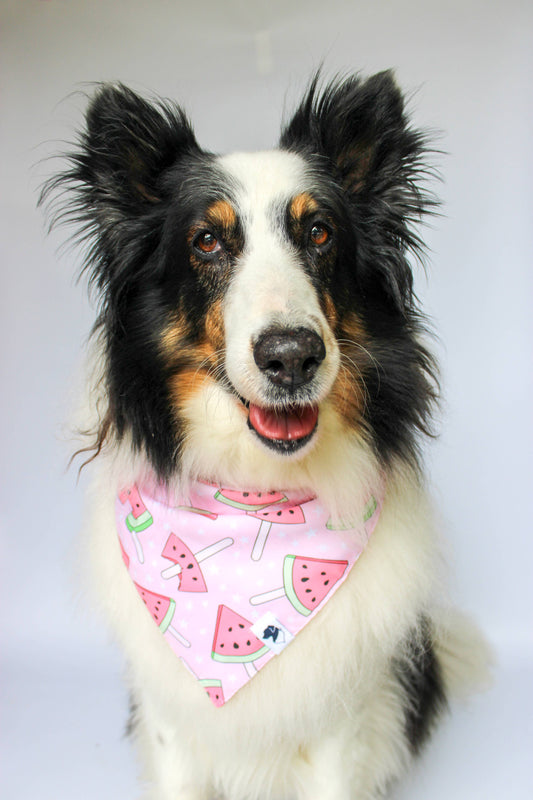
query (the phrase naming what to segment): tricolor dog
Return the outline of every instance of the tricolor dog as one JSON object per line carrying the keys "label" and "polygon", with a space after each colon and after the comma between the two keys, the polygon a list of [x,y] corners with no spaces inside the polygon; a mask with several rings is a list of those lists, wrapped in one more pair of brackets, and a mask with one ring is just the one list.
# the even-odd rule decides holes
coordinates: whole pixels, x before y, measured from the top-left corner
{"label": "tricolor dog", "polygon": [[141,756],[148,795],[152,800],[367,800],[380,797],[420,750],[454,687],[474,679],[478,670],[477,636],[460,616],[439,608],[439,551],[422,472],[419,439],[429,434],[437,390],[436,370],[413,289],[412,263],[423,250],[417,226],[436,203],[426,188],[429,148],[426,135],[410,126],[401,93],[389,72],[365,79],[356,76],[323,85],[315,78],[273,151],[219,155],[202,150],[182,109],[171,102],[144,99],[123,85],[100,85],[90,103],[83,131],[64,171],[46,185],[42,199],[57,198],[56,216],[74,223],[86,250],[85,271],[99,300],[84,408],[85,453],[93,474],[83,543],[95,590],[124,652],[133,711],[130,727]]}

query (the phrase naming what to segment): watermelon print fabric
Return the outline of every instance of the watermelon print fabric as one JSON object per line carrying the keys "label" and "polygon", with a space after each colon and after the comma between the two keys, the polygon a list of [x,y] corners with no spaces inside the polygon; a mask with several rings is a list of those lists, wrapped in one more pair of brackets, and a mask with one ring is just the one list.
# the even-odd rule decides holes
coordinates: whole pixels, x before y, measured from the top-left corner
{"label": "watermelon print fabric", "polygon": [[133,486],[123,487],[116,499],[116,520],[123,560],[146,609],[177,656],[200,683],[215,706],[222,706],[273,657],[279,654],[331,598],[344,581],[364,549],[378,521],[381,505],[381,490],[369,496],[355,522],[335,526],[316,498],[293,492],[245,492],[197,482],[186,498],[170,499],[164,490]]}

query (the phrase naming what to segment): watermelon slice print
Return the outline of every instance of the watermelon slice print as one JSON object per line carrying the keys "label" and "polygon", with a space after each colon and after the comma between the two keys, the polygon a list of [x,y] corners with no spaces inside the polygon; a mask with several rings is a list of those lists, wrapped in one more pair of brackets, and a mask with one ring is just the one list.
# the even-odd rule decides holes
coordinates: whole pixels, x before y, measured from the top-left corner
{"label": "watermelon slice print", "polygon": [[140,563],[144,563],[144,553],[138,534],[148,528],[153,522],[153,518],[150,512],[146,508],[136,485],[133,485],[122,490],[119,494],[119,499],[122,504],[129,502],[132,511],[127,516],[125,522],[127,527],[132,535],[138,559]]}
{"label": "watermelon slice print", "polygon": [[229,506],[245,511],[257,511],[268,506],[278,503],[285,502],[287,499],[283,493],[274,491],[266,492],[253,492],[232,490],[228,489],[220,489],[214,494],[214,499]]}
{"label": "watermelon slice print", "polygon": [[217,679],[200,679],[199,682],[204,688],[212,702],[217,707],[224,706],[225,700],[221,681]]}
{"label": "watermelon slice print", "polygon": [[284,560],[283,569],[283,576],[284,586],[249,598],[252,605],[257,605],[286,597],[300,614],[308,616],[317,608],[334,586],[342,577],[348,565],[348,561],[319,559],[292,555],[287,555]]}
{"label": "watermelon slice print", "polygon": [[246,512],[251,516],[261,520],[261,522],[252,551],[251,556],[252,560],[257,561],[261,559],[266,543],[269,534],[273,523],[282,524],[298,524],[305,523],[305,517],[300,506],[285,507],[260,510],[255,512]]}
{"label": "watermelon slice print", "polygon": [[186,544],[179,538],[175,534],[171,533],[161,554],[165,558],[173,562],[174,566],[167,568],[161,572],[161,576],[166,580],[180,575],[178,591],[191,592],[207,592],[207,587],[203,575],[200,569],[199,562],[216,554],[222,550],[234,544],[234,540],[228,537],[216,542],[194,554]]}
{"label": "watermelon slice print", "polygon": [[168,597],[153,592],[134,582],[136,588],[154,620],[164,635],[168,631],[177,641],[185,647],[190,647],[191,643],[177,631],[171,624],[176,608],[176,604],[174,600]]}
{"label": "watermelon slice print", "polygon": [[212,648],[212,658],[216,661],[224,663],[242,663],[249,677],[253,677],[257,670],[253,662],[269,652],[269,648],[262,643],[251,630],[252,623],[228,607],[221,604],[218,609],[217,617]]}

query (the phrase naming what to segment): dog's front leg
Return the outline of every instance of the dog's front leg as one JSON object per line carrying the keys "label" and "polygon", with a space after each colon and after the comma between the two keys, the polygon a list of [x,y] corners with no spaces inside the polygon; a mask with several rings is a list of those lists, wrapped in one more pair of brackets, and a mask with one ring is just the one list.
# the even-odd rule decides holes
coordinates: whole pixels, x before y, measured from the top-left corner
{"label": "dog's front leg", "polygon": [[206,779],[209,772],[207,764],[198,763],[198,755],[191,752],[183,732],[166,714],[162,714],[144,696],[142,701],[138,703],[134,719],[133,732],[143,767],[143,776],[146,787],[145,800],[208,800],[211,793]]}

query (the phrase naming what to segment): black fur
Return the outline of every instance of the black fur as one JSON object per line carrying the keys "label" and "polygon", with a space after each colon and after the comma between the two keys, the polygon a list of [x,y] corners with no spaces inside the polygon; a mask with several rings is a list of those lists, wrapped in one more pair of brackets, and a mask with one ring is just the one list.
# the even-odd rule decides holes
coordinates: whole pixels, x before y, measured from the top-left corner
{"label": "black fur", "polygon": [[403,658],[395,660],[393,665],[396,676],[405,693],[405,733],[413,754],[418,755],[429,737],[440,714],[446,707],[446,697],[439,664],[434,651],[429,623],[423,619],[420,629],[413,632],[407,643]]}

